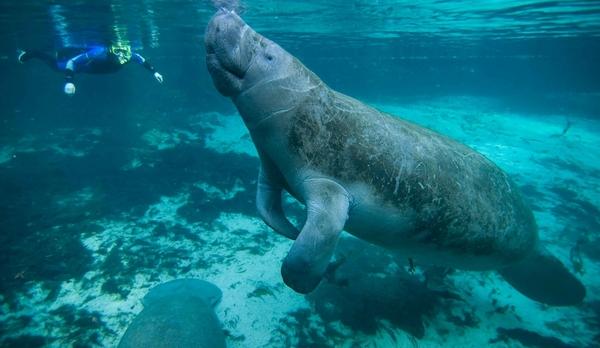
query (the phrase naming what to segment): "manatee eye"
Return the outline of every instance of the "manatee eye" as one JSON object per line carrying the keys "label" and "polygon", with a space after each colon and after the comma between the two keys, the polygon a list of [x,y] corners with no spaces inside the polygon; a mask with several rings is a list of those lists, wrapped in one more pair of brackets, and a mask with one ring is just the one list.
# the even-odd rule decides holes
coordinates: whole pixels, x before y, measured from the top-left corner
{"label": "manatee eye", "polygon": [[270,61],[272,61],[274,59],[272,55],[268,54],[267,56],[266,54],[266,59]]}

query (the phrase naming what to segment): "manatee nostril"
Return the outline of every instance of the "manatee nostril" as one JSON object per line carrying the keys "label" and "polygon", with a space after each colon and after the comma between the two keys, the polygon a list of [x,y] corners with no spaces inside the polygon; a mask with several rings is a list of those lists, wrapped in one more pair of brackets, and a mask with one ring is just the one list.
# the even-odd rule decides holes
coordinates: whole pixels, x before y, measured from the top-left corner
{"label": "manatee nostril", "polygon": [[207,42],[206,49],[207,54],[213,54],[215,53],[215,49],[213,45],[214,44],[208,43]]}

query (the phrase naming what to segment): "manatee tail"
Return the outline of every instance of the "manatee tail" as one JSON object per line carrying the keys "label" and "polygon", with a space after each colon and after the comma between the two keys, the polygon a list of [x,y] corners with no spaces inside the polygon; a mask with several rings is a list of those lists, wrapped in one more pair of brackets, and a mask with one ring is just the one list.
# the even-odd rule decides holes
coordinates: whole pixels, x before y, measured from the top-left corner
{"label": "manatee tail", "polygon": [[531,299],[548,305],[557,306],[570,306],[580,304],[584,299],[586,292],[585,288],[581,282],[555,257],[545,250],[541,249],[539,251],[518,263],[502,269],[499,272],[505,280],[521,293]]}

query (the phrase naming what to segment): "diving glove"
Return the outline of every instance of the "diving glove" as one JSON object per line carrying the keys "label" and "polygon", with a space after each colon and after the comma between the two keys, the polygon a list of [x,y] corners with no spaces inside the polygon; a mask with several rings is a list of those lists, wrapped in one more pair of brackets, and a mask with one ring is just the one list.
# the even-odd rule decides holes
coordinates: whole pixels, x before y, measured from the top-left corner
{"label": "diving glove", "polygon": [[70,96],[74,94],[76,90],[75,86],[73,83],[69,82],[64,85],[64,90],[65,94],[70,95]]}
{"label": "diving glove", "polygon": [[155,79],[160,83],[164,82],[163,81],[163,78],[161,74],[157,72],[155,72],[154,75]]}
{"label": "diving glove", "polygon": [[24,50],[17,49],[18,61],[21,63],[25,62],[23,60],[23,58],[26,53]]}

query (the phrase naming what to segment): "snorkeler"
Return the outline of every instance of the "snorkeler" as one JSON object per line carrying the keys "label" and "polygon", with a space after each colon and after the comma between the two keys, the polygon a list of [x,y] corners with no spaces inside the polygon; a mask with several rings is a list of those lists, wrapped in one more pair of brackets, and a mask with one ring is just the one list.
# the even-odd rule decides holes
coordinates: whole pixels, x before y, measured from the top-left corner
{"label": "snorkeler", "polygon": [[40,51],[18,51],[18,58],[19,62],[23,63],[35,58],[42,60],[54,70],[64,72],[66,82],[64,86],[64,92],[68,95],[73,95],[76,89],[73,81],[75,73],[88,73],[97,74],[112,73],[120,70],[122,66],[128,63],[132,60],[142,65],[148,70],[153,73],[154,77],[159,83],[163,83],[163,77],[144,57],[139,54],[132,51],[130,45],[122,45],[116,44],[109,47],[103,46],[93,46],[86,48],[67,47],[59,50],[53,55]]}

